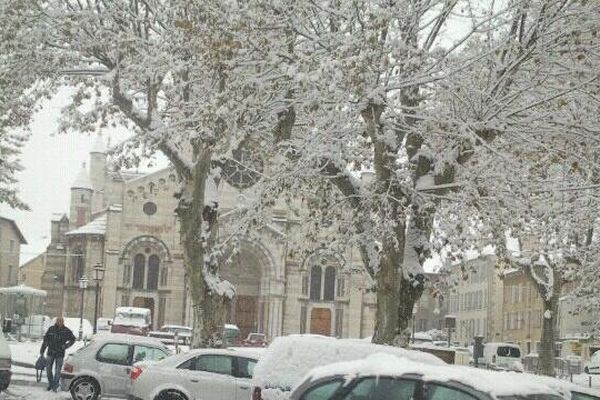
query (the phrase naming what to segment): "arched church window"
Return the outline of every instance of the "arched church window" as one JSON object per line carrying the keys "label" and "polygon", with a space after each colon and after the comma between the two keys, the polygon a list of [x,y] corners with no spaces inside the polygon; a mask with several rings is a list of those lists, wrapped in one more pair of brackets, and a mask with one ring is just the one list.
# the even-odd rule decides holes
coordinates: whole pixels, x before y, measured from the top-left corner
{"label": "arched church window", "polygon": [[155,255],[151,255],[148,260],[148,267],[147,284],[146,288],[150,290],[156,290],[158,287],[159,272],[160,262],[159,257]]}
{"label": "arched church window", "polygon": [[73,283],[77,284],[79,280],[84,274],[84,257],[81,249],[75,249],[71,259],[71,278]]}
{"label": "arched church window", "polygon": [[321,300],[321,296],[322,274],[322,268],[318,265],[314,265],[311,267],[310,286],[310,297],[309,295],[310,300]]}
{"label": "arched church window", "polygon": [[132,287],[135,289],[143,289],[144,285],[145,271],[145,256],[142,254],[137,254],[134,258],[133,279]]}
{"label": "arched church window", "polygon": [[336,270],[334,266],[329,266],[325,268],[324,287],[324,295],[323,297],[325,301],[333,301],[335,296],[335,288]]}

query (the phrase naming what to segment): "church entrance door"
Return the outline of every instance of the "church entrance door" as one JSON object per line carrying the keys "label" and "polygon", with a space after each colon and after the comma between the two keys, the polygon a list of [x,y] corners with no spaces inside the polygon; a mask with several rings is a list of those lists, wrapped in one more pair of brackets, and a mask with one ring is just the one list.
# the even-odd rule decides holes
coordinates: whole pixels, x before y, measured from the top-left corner
{"label": "church entrance door", "polygon": [[327,336],[331,336],[331,310],[327,308],[312,308],[311,315],[310,334],[317,334]]}
{"label": "church entrance door", "polygon": [[154,304],[154,300],[153,298],[145,297],[135,297],[133,300],[133,307],[137,307],[150,309],[152,317],[152,324],[153,330],[155,325],[154,311],[155,307]]}
{"label": "church entrance door", "polygon": [[248,296],[240,295],[235,298],[234,322],[240,330],[240,338],[244,339],[252,332],[257,332],[258,328],[258,296]]}

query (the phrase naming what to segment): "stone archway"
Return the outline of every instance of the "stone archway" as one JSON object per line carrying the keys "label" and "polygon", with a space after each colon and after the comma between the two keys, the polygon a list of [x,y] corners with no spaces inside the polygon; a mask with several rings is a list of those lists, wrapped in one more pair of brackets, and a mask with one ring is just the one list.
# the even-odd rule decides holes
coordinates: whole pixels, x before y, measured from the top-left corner
{"label": "stone archway", "polygon": [[264,331],[263,320],[264,322],[263,300],[264,286],[268,282],[272,264],[270,257],[260,244],[240,239],[238,252],[233,254],[229,253],[223,259],[220,269],[221,277],[229,281],[235,286],[236,294],[232,301],[226,318],[227,322],[237,325],[240,330],[240,336],[243,340],[249,333]]}

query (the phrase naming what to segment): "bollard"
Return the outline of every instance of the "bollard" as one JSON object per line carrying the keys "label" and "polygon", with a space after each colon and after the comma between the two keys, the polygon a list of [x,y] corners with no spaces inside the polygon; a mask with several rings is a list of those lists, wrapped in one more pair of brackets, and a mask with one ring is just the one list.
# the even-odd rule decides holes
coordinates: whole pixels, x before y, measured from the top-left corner
{"label": "bollard", "polygon": [[179,354],[179,341],[178,332],[176,331],[174,335],[175,353],[178,354]]}
{"label": "bollard", "polygon": [[591,389],[592,385],[592,378],[590,374],[589,376],[589,386]]}
{"label": "bollard", "polygon": [[570,381],[572,384],[573,380],[573,373],[571,369],[570,374]]}

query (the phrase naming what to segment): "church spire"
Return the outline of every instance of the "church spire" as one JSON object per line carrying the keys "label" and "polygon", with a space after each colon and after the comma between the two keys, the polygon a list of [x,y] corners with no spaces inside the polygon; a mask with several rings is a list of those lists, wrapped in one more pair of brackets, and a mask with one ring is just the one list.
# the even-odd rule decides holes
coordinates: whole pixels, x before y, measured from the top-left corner
{"label": "church spire", "polygon": [[87,171],[85,162],[83,162],[80,170],[76,178],[71,187],[71,189],[92,189],[92,185]]}

